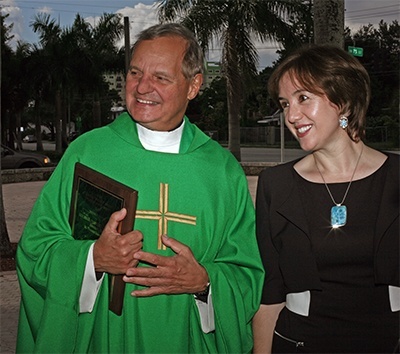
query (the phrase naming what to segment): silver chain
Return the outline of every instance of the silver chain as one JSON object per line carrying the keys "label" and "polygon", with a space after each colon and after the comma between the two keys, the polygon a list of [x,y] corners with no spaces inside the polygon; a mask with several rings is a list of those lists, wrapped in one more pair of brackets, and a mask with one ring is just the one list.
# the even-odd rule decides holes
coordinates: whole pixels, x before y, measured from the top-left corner
{"label": "silver chain", "polygon": [[314,161],[317,169],[320,175],[329,194],[331,198],[333,203],[337,206],[339,206],[343,204],[346,198],[348,193],[357,169],[363,150],[364,145],[362,145],[361,151],[355,166],[355,168],[351,177],[350,181],[346,190],[343,198],[340,204],[336,203],[336,202],[320,170],[318,166],[317,161],[315,157],[315,155],[313,152]]}

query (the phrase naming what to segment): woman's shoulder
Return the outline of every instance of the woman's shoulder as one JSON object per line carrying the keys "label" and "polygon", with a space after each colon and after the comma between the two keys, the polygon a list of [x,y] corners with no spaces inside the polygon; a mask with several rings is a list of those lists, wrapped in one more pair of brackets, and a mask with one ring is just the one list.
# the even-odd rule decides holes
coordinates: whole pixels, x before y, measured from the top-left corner
{"label": "woman's shoulder", "polygon": [[381,169],[381,167],[386,165],[389,173],[393,173],[399,175],[400,158],[400,154],[394,152],[390,152],[372,149],[368,149],[372,152],[368,157],[368,161],[370,165],[371,169],[373,173]]}
{"label": "woman's shoulder", "polygon": [[396,153],[388,152],[386,152],[384,153],[388,156],[387,161],[389,174],[390,173],[394,175],[396,180],[400,179],[399,178],[400,172],[400,154]]}
{"label": "woman's shoulder", "polygon": [[388,162],[392,163],[390,164],[395,164],[399,165],[400,163],[400,153],[390,152],[383,152],[384,154],[388,156]]}
{"label": "woman's shoulder", "polygon": [[280,164],[270,167],[265,168],[260,174],[259,177],[260,180],[267,180],[269,181],[280,182],[284,180],[286,183],[288,179],[292,179],[293,177],[293,171],[294,165],[301,159],[297,159],[295,160]]}

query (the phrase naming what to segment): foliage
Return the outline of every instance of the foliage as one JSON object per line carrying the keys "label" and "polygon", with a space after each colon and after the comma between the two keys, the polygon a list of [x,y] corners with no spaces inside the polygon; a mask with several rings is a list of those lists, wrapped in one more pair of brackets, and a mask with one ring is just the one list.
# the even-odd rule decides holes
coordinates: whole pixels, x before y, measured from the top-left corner
{"label": "foliage", "polygon": [[[347,31],[345,42],[347,46],[363,47],[363,56],[358,58],[368,72],[371,79],[371,102],[367,114],[367,126],[370,128],[376,128],[376,131],[383,129],[389,133],[384,135],[391,146],[399,148],[399,101],[400,73],[399,69],[400,57],[400,29],[399,22],[396,20],[389,24],[381,21],[376,29],[372,24],[363,26],[353,34],[349,31]],[[370,134],[370,138],[374,138],[378,134]]]}
{"label": "foliage", "polygon": [[382,114],[382,109],[392,108],[397,107],[397,117],[398,115],[399,79],[400,45],[399,43],[400,29],[397,19],[389,25],[382,21],[379,24],[378,28],[374,28],[371,24],[362,27],[353,35],[349,34],[346,38],[346,46],[352,45],[363,48],[363,57],[359,58],[360,62],[365,66],[368,71],[371,78],[372,90],[372,98],[370,107],[368,113],[370,115],[378,115]]}
{"label": "foliage", "polygon": [[[109,92],[108,84],[104,81],[103,74],[107,71],[116,71],[120,72],[124,70],[124,53],[116,47],[116,41],[123,35],[123,26],[119,15],[109,14],[103,14],[95,26],[91,26],[78,13],[72,26],[63,28],[59,26],[56,20],[45,14],[38,14],[31,23],[32,30],[39,35],[39,44],[33,44],[19,43],[15,53],[6,45],[1,48],[7,51],[7,72],[10,78],[7,82],[12,84],[4,93],[3,99],[9,104],[4,109],[8,118],[5,122],[3,131],[9,131],[8,136],[13,136],[12,132],[16,131],[16,121],[19,114],[22,118],[20,125],[25,125],[29,122],[35,122],[37,127],[38,149],[40,149],[40,126],[45,125],[51,130],[59,151],[61,142],[65,148],[67,141],[67,133],[66,122],[73,122],[78,116],[82,119],[86,130],[109,122],[109,111],[115,96],[115,92]],[[94,105],[99,108],[93,110]],[[102,114],[96,116],[95,112]],[[14,142],[8,143],[13,146]]]}
{"label": "foliage", "polygon": [[181,18],[183,24],[192,30],[196,35],[204,50],[207,50],[211,43],[216,42],[220,44],[222,48],[221,64],[223,69],[223,75],[226,81],[227,109],[229,128],[229,149],[240,161],[240,121],[243,114],[243,106],[246,98],[254,87],[257,70],[258,55],[254,42],[254,38],[264,42],[268,40],[280,40],[284,38],[296,42],[296,38],[293,34],[291,26],[287,21],[289,16],[295,17],[302,4],[297,0],[278,0],[274,1],[254,0],[243,1],[239,0],[222,0],[217,3],[213,0],[163,0],[158,2],[160,21],[169,21]]}
{"label": "foliage", "polygon": [[226,82],[225,78],[216,78],[211,83],[209,87],[205,88],[199,97],[200,107],[201,107],[202,119],[199,125],[203,130],[207,130],[209,131],[214,130],[227,131],[228,122],[226,86]]}
{"label": "foliage", "polygon": [[6,26],[4,22],[8,15],[3,15],[0,13],[1,38],[0,36],[1,44],[1,81],[1,124],[2,128],[1,135],[1,141],[7,145],[10,145],[9,137],[6,133],[4,128],[8,126],[12,120],[9,113],[17,108],[21,98],[18,91],[21,82],[16,78],[19,72],[20,64],[17,57],[8,44],[8,41],[13,37],[9,34],[13,25]]}
{"label": "foliage", "polygon": [[[0,72],[1,80],[1,118],[0,129],[3,125],[3,116],[4,118],[3,107],[4,98],[3,96],[4,88],[4,84],[10,85],[9,77],[5,76],[4,65],[6,62],[6,68],[9,63],[11,51],[9,47],[6,45],[6,41],[10,39],[9,33],[10,27],[5,26],[4,21],[7,16],[3,16],[0,12],[0,45],[1,51],[0,64],[1,74]],[[5,212],[3,200],[2,184],[2,180],[0,178],[0,256],[2,257],[10,255],[12,252],[12,250],[7,228],[5,216]],[[0,141],[3,142],[3,137],[0,137]]]}
{"label": "foliage", "polygon": [[[81,120],[83,132],[110,121],[109,109],[116,96],[109,89],[103,78],[104,71],[124,71],[124,49],[115,48],[115,39],[120,38],[123,29],[119,16],[104,14],[96,26],[91,26],[78,14],[71,27],[62,28],[50,16],[42,14],[37,16],[31,23],[32,29],[38,33],[41,41],[37,44],[19,43],[14,51],[8,45],[11,27],[4,26],[5,16],[1,16],[2,86],[2,103],[1,112],[3,141],[12,146],[14,134],[6,134],[7,130],[15,132],[18,124],[26,127],[28,122],[39,122],[48,127],[55,138],[57,116],[66,122]],[[225,0],[218,2],[218,7],[212,0],[178,1],[159,1],[161,19],[168,20],[184,15],[184,23],[194,30],[205,50],[213,43],[219,43],[223,49],[222,63],[224,76],[214,82],[189,105],[190,115],[203,130],[220,130],[220,136],[226,136],[230,126],[236,124],[236,128],[258,126],[257,120],[274,113],[276,109],[269,98],[266,88],[271,71],[289,52],[301,43],[313,42],[312,0],[268,1],[259,0],[243,1]],[[381,21],[377,27],[368,24],[353,32],[348,27],[345,32],[345,46],[358,46],[364,48],[364,56],[359,59],[371,75],[372,97],[368,112],[367,124],[369,128],[388,129],[387,137],[394,145],[399,146],[399,38],[400,31],[398,20],[388,24]],[[284,49],[277,52],[280,56],[273,66],[257,73],[258,52],[254,46],[254,39],[266,40],[271,38],[281,43]],[[100,107],[101,116],[94,119],[93,108],[96,102]],[[55,96],[57,89],[60,93],[60,107],[55,106]]]}
{"label": "foliage", "polygon": [[285,37],[280,38],[279,41],[282,43],[283,49],[278,49],[276,53],[280,55],[278,59],[273,65],[278,65],[289,53],[297,48],[300,44],[309,43],[314,43],[314,33],[313,29],[314,25],[313,18],[313,0],[301,0],[301,5],[295,15],[289,17],[288,21],[297,40],[293,41],[289,36],[289,38]]}

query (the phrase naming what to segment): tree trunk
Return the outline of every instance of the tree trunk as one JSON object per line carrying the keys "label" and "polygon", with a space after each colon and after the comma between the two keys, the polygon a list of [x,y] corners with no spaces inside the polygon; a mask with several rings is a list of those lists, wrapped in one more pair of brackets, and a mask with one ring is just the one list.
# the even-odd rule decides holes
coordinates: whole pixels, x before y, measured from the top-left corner
{"label": "tree trunk", "polygon": [[93,103],[93,127],[96,128],[100,127],[101,125],[101,109],[100,102],[98,99],[94,99],[96,100]]}
{"label": "tree trunk", "polygon": [[235,41],[235,33],[234,32],[228,32],[227,38],[225,44],[225,50],[226,62],[225,60],[226,69],[225,67],[226,74],[228,117],[228,148],[238,161],[241,162],[240,137],[240,115],[242,98],[241,95],[241,79],[239,75],[241,71],[237,64],[239,62],[236,50]]}
{"label": "tree trunk", "polygon": [[17,128],[16,137],[17,150],[22,150],[22,142],[21,125],[21,116],[22,112],[20,110],[16,115],[16,124]]}
{"label": "tree trunk", "polygon": [[[12,255],[12,250],[10,241],[7,228],[5,216],[5,212],[3,200],[2,186],[1,167],[0,168],[0,256],[7,256]],[[2,109],[1,94],[0,97],[0,142],[2,142],[2,138],[1,133],[3,128],[2,123],[1,107]],[[2,81],[2,58],[0,54],[0,91],[1,93]]]}
{"label": "tree trunk", "polygon": [[56,109],[55,119],[54,123],[56,135],[56,152],[58,153],[62,153],[62,109],[61,96],[61,92],[58,88],[56,91],[55,101]]}
{"label": "tree trunk", "polygon": [[241,161],[240,138],[240,110],[238,106],[238,98],[233,89],[227,83],[227,90],[228,122],[229,125],[228,130],[229,137],[228,138],[228,148],[238,161]]}
{"label": "tree trunk", "polygon": [[12,147],[14,150],[15,146],[15,140],[16,134],[15,136],[16,130],[16,123],[15,114],[13,111],[12,117],[9,121],[9,141],[8,146]]}
{"label": "tree trunk", "polygon": [[11,256],[13,251],[12,250],[11,244],[8,233],[5,216],[5,212],[3,200],[2,186],[2,182],[0,177],[0,255],[3,256]]}
{"label": "tree trunk", "polygon": [[68,118],[67,109],[67,103],[65,98],[63,98],[62,101],[62,145],[63,151],[65,151],[68,146],[67,127]]}
{"label": "tree trunk", "polygon": [[43,144],[41,136],[41,116],[40,111],[41,105],[41,101],[40,99],[36,99],[35,102],[34,110],[35,118],[35,130],[37,141],[37,151],[43,151]]}
{"label": "tree trunk", "polygon": [[344,48],[344,0],[314,0],[314,40],[315,44],[329,44]]}

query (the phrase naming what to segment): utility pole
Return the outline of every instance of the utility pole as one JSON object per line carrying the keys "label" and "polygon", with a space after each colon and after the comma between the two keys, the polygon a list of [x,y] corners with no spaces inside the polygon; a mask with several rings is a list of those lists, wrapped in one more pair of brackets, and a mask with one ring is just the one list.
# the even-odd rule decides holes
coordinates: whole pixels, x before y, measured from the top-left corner
{"label": "utility pole", "polygon": [[125,50],[125,75],[128,73],[130,61],[130,28],[129,17],[125,16],[124,19],[124,30]]}

